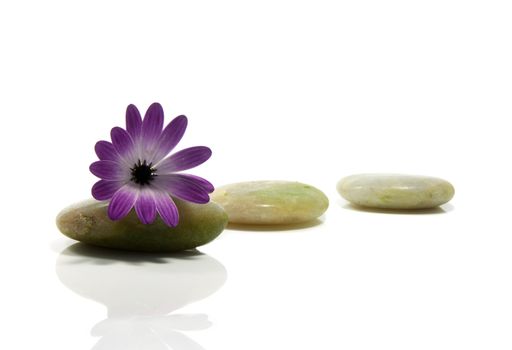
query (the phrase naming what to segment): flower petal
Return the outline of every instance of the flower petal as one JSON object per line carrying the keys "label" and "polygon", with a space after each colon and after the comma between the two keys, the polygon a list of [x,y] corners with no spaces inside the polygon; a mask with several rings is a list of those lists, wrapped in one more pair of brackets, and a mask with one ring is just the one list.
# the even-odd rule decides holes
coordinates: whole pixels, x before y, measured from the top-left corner
{"label": "flower petal", "polygon": [[129,213],[137,199],[138,195],[138,190],[130,185],[124,185],[114,194],[110,202],[108,209],[108,215],[111,220],[118,220],[124,217]]}
{"label": "flower petal", "polygon": [[160,192],[161,193],[154,193],[154,198],[156,206],[156,209],[164,222],[169,226],[174,227],[178,225],[179,219],[179,213],[177,208],[173,200],[168,194]]}
{"label": "flower petal", "polygon": [[114,127],[111,131],[111,136],[113,145],[118,154],[122,157],[130,164],[135,163],[137,160],[134,154],[134,144],[132,139],[128,132],[123,129],[119,127]]}
{"label": "flower petal", "polygon": [[209,196],[207,191],[194,180],[191,179],[180,174],[170,174],[156,177],[154,182],[156,186],[171,194],[171,195],[190,202],[203,204],[209,202]]}
{"label": "flower petal", "polygon": [[163,107],[158,103],[153,103],[148,109],[143,120],[141,134],[145,148],[146,149],[151,152],[153,152],[158,142],[160,136],[162,132],[164,118]]}
{"label": "flower petal", "polygon": [[120,163],[109,160],[102,160],[94,162],[90,166],[90,171],[96,176],[102,179],[107,180],[116,181],[125,180],[129,180],[130,174],[125,167],[123,167]]}
{"label": "flower petal", "polygon": [[157,147],[156,152],[154,156],[154,163],[156,163],[163,159],[168,153],[172,151],[179,142],[183,136],[187,127],[188,122],[186,116],[182,115],[172,120],[165,128],[160,136]]}
{"label": "flower petal", "polygon": [[156,207],[155,200],[152,194],[152,190],[143,190],[139,192],[139,195],[135,203],[135,210],[139,218],[143,224],[150,224],[155,220],[156,216]]}
{"label": "flower petal", "polygon": [[110,160],[115,161],[119,159],[119,156],[111,142],[101,140],[103,141],[98,141],[95,146],[95,151],[97,155],[100,160]]}
{"label": "flower petal", "polygon": [[139,111],[135,105],[131,104],[127,106],[126,115],[126,129],[128,133],[129,133],[133,140],[137,140],[140,135],[141,131],[142,119]]}
{"label": "flower petal", "polygon": [[197,146],[182,150],[174,154],[163,160],[155,166],[158,174],[169,174],[175,172],[189,169],[197,166],[203,163],[211,157],[212,152],[208,147],[202,146]]}
{"label": "flower petal", "polygon": [[92,195],[95,199],[100,200],[108,200],[123,186],[124,182],[118,181],[114,181],[100,180],[94,184],[92,188]]}
{"label": "flower petal", "polygon": [[215,189],[214,186],[210,182],[205,179],[198,176],[193,175],[189,174],[174,174],[179,176],[188,178],[189,180],[194,182],[198,185],[204,188],[208,193],[212,193]]}

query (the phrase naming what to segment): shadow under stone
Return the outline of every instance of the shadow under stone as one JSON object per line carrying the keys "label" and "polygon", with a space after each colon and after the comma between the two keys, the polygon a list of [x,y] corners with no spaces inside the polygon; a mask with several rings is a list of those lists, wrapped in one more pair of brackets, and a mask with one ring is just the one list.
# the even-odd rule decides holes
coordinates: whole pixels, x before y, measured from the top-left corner
{"label": "shadow under stone", "polygon": [[226,229],[231,230],[244,231],[267,232],[286,231],[299,230],[306,229],[318,226],[323,224],[323,220],[319,219],[315,219],[304,223],[284,225],[261,225],[239,224],[235,224],[229,223]]}
{"label": "shadow under stone", "polygon": [[444,214],[454,210],[454,207],[450,204],[446,204],[442,206],[433,208],[425,209],[391,209],[375,208],[371,208],[355,205],[351,203],[343,202],[341,200],[337,203],[343,209],[360,212],[376,213],[381,214],[406,215],[421,215]]}

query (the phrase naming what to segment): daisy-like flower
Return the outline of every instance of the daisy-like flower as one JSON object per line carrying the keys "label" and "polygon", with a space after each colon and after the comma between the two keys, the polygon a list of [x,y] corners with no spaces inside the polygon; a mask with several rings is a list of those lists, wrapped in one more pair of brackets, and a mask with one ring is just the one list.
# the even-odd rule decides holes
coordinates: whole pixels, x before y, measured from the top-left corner
{"label": "daisy-like flower", "polygon": [[95,151],[100,160],[90,164],[90,171],[101,179],[92,186],[92,196],[98,200],[109,200],[108,215],[111,220],[118,220],[126,216],[133,207],[141,222],[148,225],[155,220],[157,212],[166,224],[173,227],[177,225],[179,220],[179,213],[171,196],[195,203],[209,203],[209,194],[215,189],[211,183],[200,177],[179,172],[198,166],[210,158],[211,150],[203,145],[184,149],[166,157],[180,141],[187,127],[187,118],[179,115],[163,129],[164,115],[161,105],[154,102],[148,109],[143,120],[136,106],[128,105],[126,112],[126,130],[115,126],[111,131],[112,142],[100,141],[95,144]]}

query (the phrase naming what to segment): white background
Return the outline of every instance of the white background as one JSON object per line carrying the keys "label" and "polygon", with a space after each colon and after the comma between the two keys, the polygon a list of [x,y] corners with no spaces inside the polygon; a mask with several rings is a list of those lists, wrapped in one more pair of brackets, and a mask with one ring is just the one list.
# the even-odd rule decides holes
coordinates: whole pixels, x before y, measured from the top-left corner
{"label": "white background", "polygon": [[[0,348],[5,349],[408,349],[512,349],[511,140],[509,122],[512,110],[512,4],[508,1],[364,1],[23,1],[0,1],[0,77],[2,220]],[[180,113],[189,116],[189,127],[180,147],[207,145],[215,152],[210,161],[193,171],[219,185],[237,181],[267,179],[301,180],[322,189],[330,199],[330,207],[318,226],[276,232],[226,230],[218,240],[199,249],[204,255],[193,257],[157,257],[105,254],[71,246],[73,242],[60,235],[54,224],[56,214],[66,205],[88,197],[95,179],[87,168],[95,159],[94,142],[108,137],[111,126],[124,125],[125,106],[133,102],[143,111],[154,100],[163,104],[167,122]],[[438,213],[388,214],[351,210],[334,190],[339,178],[358,172],[395,172],[438,176],[453,182],[457,196]]]}

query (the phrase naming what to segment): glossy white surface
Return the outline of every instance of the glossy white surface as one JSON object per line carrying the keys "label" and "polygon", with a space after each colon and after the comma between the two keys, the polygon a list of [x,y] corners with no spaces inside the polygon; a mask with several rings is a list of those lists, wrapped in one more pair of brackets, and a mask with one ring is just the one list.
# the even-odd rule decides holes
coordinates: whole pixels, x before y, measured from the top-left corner
{"label": "glossy white surface", "polygon": [[91,335],[99,339],[93,349],[130,348],[165,348],[166,346],[190,349],[201,347],[182,332],[206,329],[212,325],[205,314],[182,314],[174,312],[187,305],[201,300],[211,295],[225,283],[226,271],[223,265],[208,255],[195,252],[186,252],[172,255],[146,254],[122,252],[94,248],[78,243],[63,250],[56,261],[56,273],[61,283],[71,291],[83,297],[102,304],[106,307],[106,317],[91,327]]}
{"label": "glossy white surface", "polygon": [[[2,220],[1,232],[0,349],[127,350],[131,349],[230,350],[292,349],[503,350],[512,348],[512,253],[510,137],[512,54],[510,43],[512,4],[507,1],[287,1],[141,2],[0,1],[0,76]],[[108,137],[111,126],[123,124],[126,104],[135,102],[142,110],[155,100],[163,103],[167,121],[179,113],[189,116],[189,127],[179,148],[205,144],[214,150],[210,162],[192,171],[218,184],[270,178],[305,182],[325,191],[332,204],[318,225],[286,231],[230,230],[200,250],[204,255],[190,258],[129,258],[80,251],[56,230],[54,219],[62,207],[88,197],[95,178],[87,170],[95,159],[93,144]],[[458,194],[439,211],[409,214],[354,211],[339,198],[335,185],[342,176],[366,172],[430,174],[451,180]]]}

